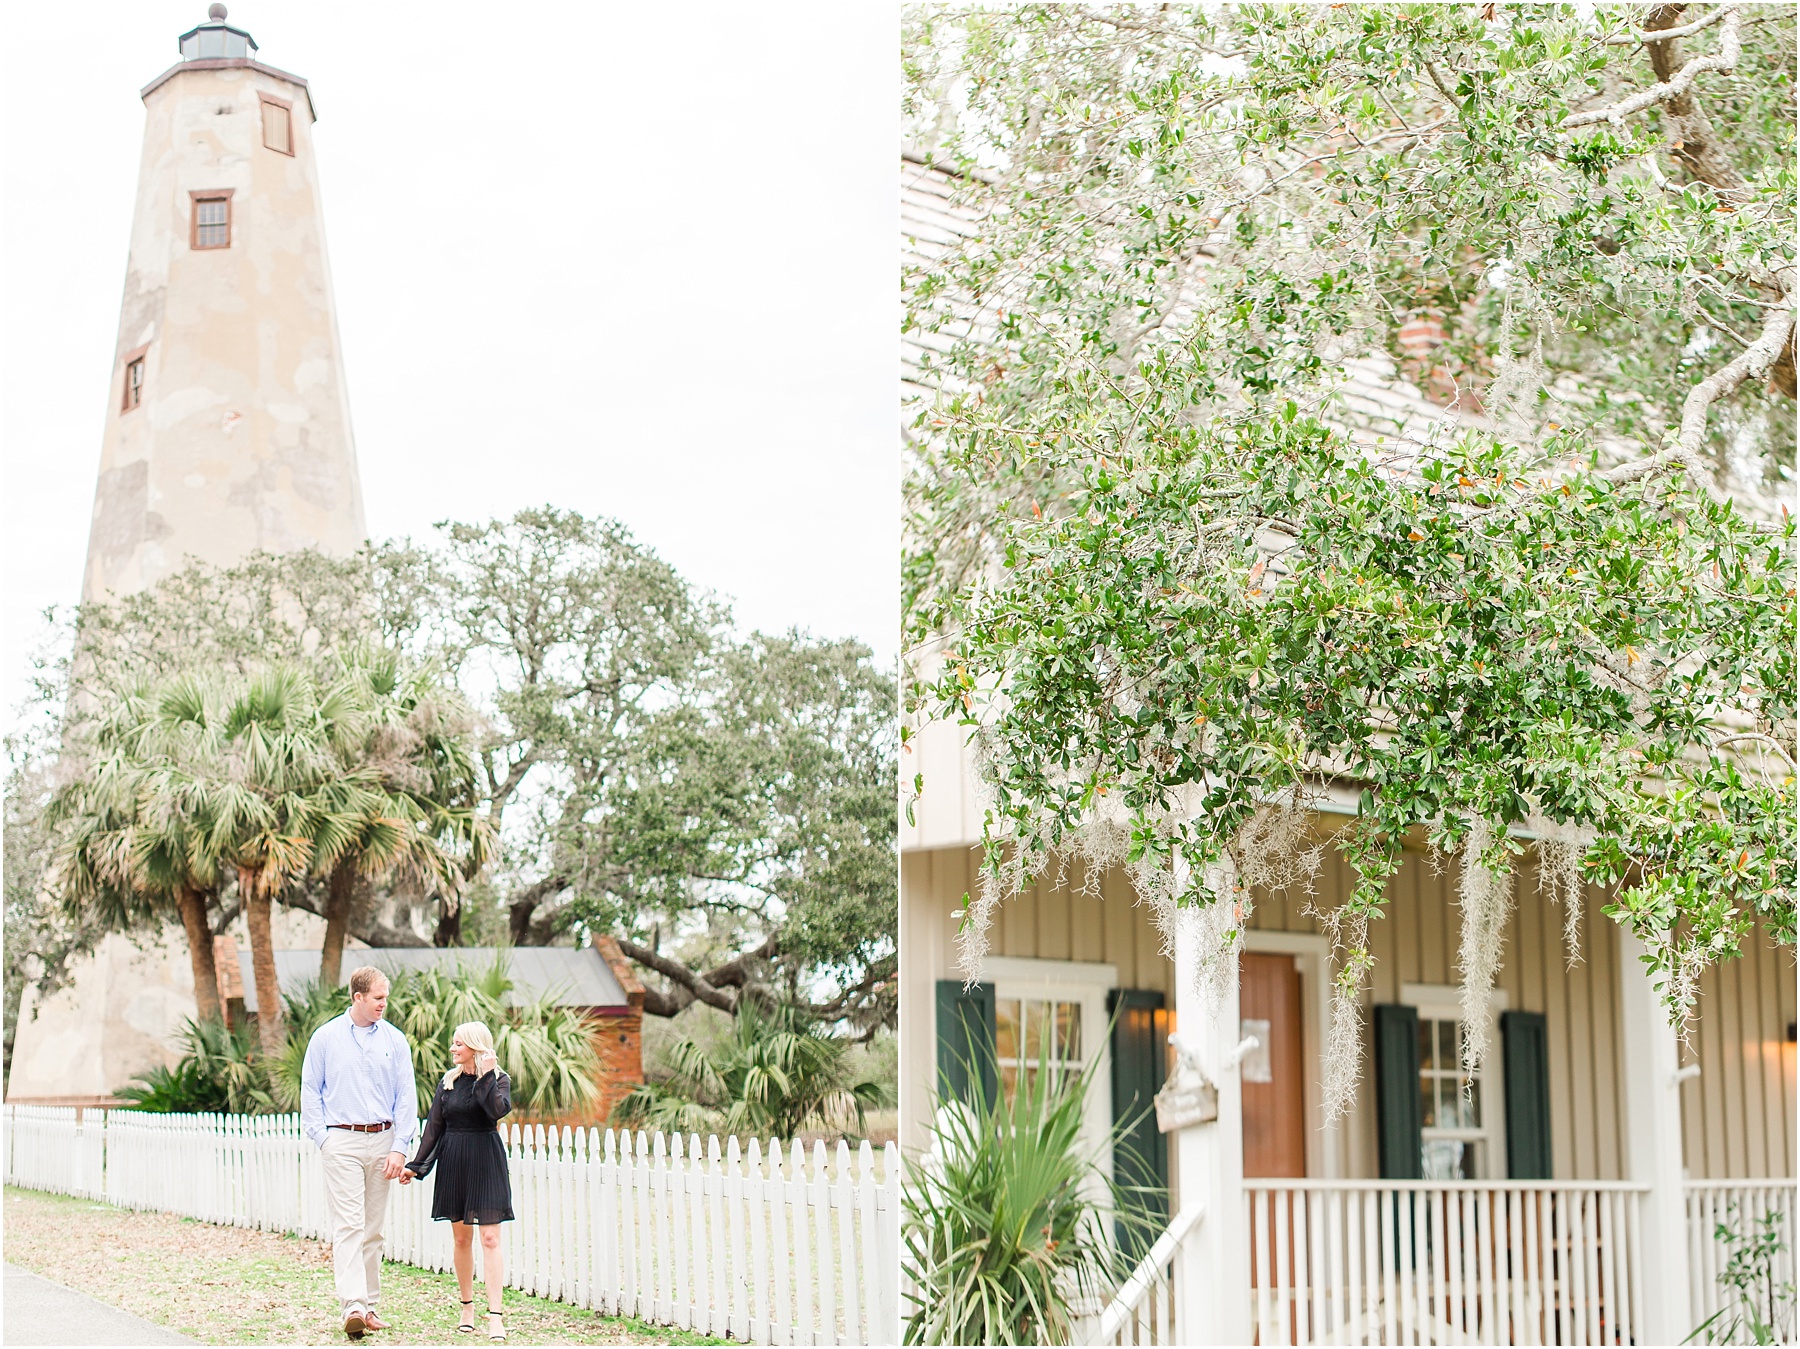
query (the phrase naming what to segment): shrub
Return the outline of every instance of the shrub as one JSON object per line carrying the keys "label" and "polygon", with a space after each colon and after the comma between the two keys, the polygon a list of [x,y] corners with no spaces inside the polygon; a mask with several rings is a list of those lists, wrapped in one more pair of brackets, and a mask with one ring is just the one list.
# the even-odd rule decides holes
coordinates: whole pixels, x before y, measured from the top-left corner
{"label": "shrub", "polygon": [[971,1100],[941,1099],[927,1157],[910,1162],[903,1204],[903,1246],[914,1309],[905,1326],[906,1344],[1070,1344],[1078,1313],[1098,1309],[1127,1270],[1104,1228],[1109,1207],[1123,1227],[1143,1223],[1131,1207],[1104,1201],[1112,1187],[1080,1134],[1094,1067],[1058,1081],[1043,1061],[1036,1072],[1022,1072],[1013,1098],[989,1100],[982,1073],[971,1072]]}
{"label": "shrub", "polygon": [[729,1036],[709,1048],[690,1033],[665,1050],[667,1077],[635,1087],[615,1107],[612,1118],[621,1124],[676,1132],[751,1135],[789,1139],[808,1127],[817,1127],[859,1137],[866,1129],[866,1110],[884,1105],[888,1094],[877,1081],[855,1078],[849,1058],[852,1044],[790,1004],[767,1009],[751,999],[739,1004]]}

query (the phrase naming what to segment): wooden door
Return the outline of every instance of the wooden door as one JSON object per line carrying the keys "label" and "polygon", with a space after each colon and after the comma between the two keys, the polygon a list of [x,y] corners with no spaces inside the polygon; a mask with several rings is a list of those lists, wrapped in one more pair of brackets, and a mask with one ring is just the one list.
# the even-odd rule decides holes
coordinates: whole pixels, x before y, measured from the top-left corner
{"label": "wooden door", "polygon": [[1267,1023],[1267,1060],[1259,1051],[1246,1058],[1241,1066],[1243,1138],[1243,1175],[1257,1178],[1304,1177],[1306,1173],[1305,1146],[1306,1139],[1301,986],[1295,957],[1290,954],[1243,953],[1240,958],[1240,1019],[1260,1024],[1244,1027],[1244,1033],[1261,1035]]}

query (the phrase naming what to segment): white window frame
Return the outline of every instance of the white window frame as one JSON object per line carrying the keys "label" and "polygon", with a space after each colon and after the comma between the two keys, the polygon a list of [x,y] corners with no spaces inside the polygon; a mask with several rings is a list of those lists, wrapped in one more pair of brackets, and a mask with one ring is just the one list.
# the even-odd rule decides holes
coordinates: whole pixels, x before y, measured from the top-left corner
{"label": "white window frame", "polygon": [[1083,1068],[1094,1067],[1085,1103],[1082,1141],[1105,1175],[1111,1176],[1112,1091],[1107,993],[1119,986],[1116,965],[989,955],[981,962],[980,981],[993,984],[996,1001],[1005,998],[1070,1001],[1081,1004]]}
{"label": "white window frame", "polygon": [[[1509,1008],[1506,990],[1494,989],[1488,995],[1488,1056],[1480,1066],[1483,1124],[1479,1131],[1456,1130],[1457,1134],[1475,1133],[1484,1146],[1488,1163],[1482,1179],[1508,1179],[1508,1166],[1506,1154],[1504,1078],[1499,1022],[1500,1014]],[[1463,1020],[1462,993],[1460,986],[1444,985],[1402,984],[1400,1002],[1413,1007],[1422,1018]],[[1415,1080],[1413,1091],[1419,1090]]]}

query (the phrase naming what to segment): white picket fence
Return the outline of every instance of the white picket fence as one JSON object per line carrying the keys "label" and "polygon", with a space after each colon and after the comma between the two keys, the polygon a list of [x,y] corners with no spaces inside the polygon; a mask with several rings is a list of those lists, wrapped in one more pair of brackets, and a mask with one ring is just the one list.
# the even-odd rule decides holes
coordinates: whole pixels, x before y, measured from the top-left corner
{"label": "white picket fence", "polygon": [[[506,1133],[516,1220],[501,1227],[508,1284],[536,1296],[743,1341],[780,1344],[898,1344],[899,1165],[896,1147],[838,1147],[762,1144],[674,1135],[511,1126]],[[318,1150],[300,1133],[298,1116],[176,1116],[101,1110],[5,1106],[5,1183],[258,1229],[331,1240]],[[450,1225],[430,1220],[431,1176],[391,1190],[386,1225],[386,1257],[437,1271],[451,1270]]]}
{"label": "white picket fence", "polygon": [[[1790,1178],[1725,1181],[1692,1181],[1684,1183],[1688,1221],[1691,1312],[1697,1324],[1723,1309],[1728,1296],[1718,1277],[1731,1255],[1728,1247],[1717,1239],[1717,1229],[1722,1223],[1747,1237],[1764,1214],[1778,1214],[1782,1247],[1773,1264],[1773,1282],[1793,1290],[1796,1280],[1795,1246],[1797,1181]],[[1792,1344],[1797,1340],[1793,1303],[1789,1300],[1785,1316],[1778,1316],[1775,1343]]]}

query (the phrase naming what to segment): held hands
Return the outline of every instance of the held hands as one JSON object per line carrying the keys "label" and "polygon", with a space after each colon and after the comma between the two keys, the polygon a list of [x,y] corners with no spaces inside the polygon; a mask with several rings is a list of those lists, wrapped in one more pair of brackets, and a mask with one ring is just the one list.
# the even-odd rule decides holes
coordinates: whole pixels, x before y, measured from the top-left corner
{"label": "held hands", "polygon": [[391,1180],[399,1178],[405,1169],[405,1158],[403,1153],[396,1151],[388,1154],[383,1165],[383,1174],[385,1178]]}
{"label": "held hands", "polygon": [[414,1172],[409,1169],[403,1169],[398,1181],[402,1185],[410,1184],[416,1177]]}

